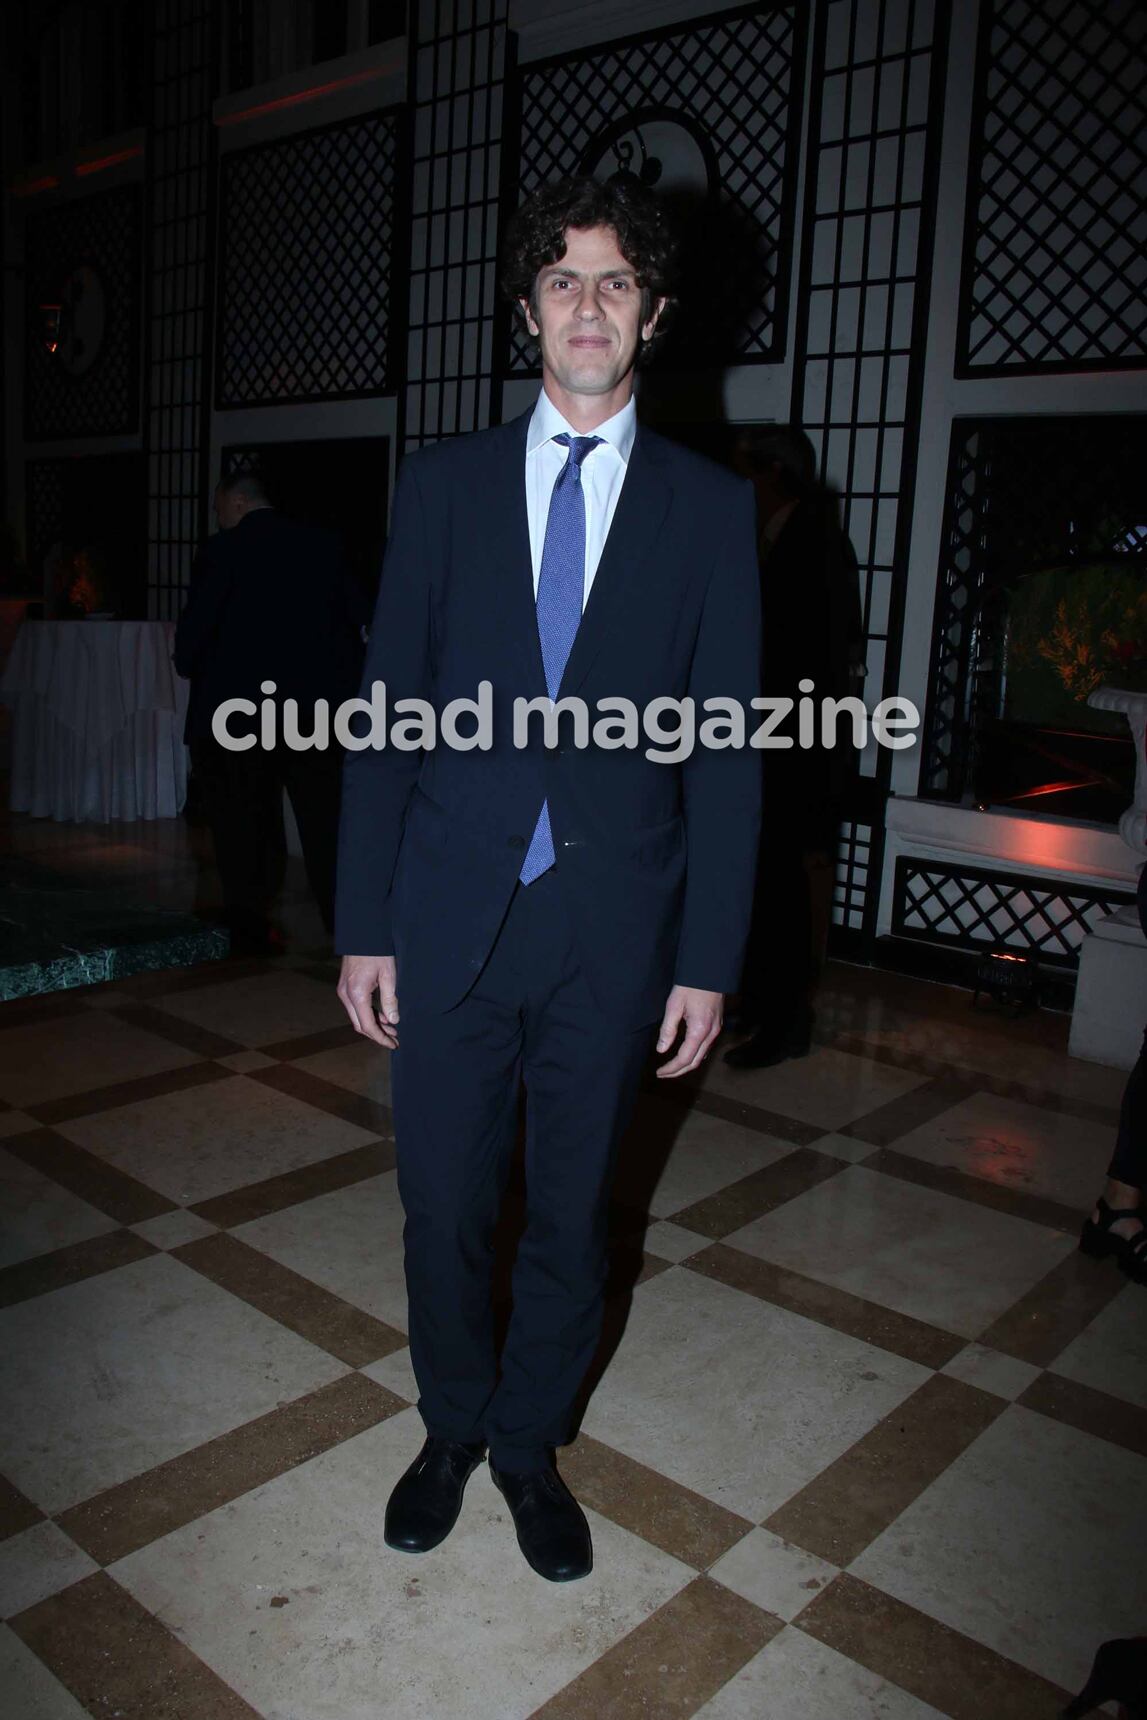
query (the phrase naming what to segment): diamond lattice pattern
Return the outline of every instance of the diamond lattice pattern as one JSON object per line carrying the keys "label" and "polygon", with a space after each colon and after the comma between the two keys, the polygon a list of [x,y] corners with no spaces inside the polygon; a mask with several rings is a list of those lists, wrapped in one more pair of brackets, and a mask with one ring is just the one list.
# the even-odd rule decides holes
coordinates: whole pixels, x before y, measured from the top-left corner
{"label": "diamond lattice pattern", "polygon": [[222,255],[218,406],[381,394],[391,386],[389,311],[393,238],[396,141],[394,116],[374,115],[245,151],[226,159],[222,184]]}
{"label": "diamond lattice pattern", "polygon": [[1068,369],[1088,364],[1138,366],[1147,358],[1147,8],[1129,0],[995,0],[985,11],[991,49],[981,65],[983,132],[971,190],[976,232],[965,285],[966,321],[960,360],[967,370]]}

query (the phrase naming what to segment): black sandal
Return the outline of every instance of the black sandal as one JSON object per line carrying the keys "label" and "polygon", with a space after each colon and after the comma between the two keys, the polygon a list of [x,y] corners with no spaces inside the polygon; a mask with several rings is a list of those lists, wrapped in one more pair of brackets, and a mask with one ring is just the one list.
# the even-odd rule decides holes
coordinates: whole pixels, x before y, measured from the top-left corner
{"label": "black sandal", "polygon": [[[1147,1208],[1114,1209],[1101,1196],[1096,1202],[1099,1220],[1088,1217],[1082,1228],[1079,1247],[1082,1252],[1097,1259],[1115,1255],[1123,1272],[1135,1282],[1147,1284]],[[1138,1219],[1142,1228],[1130,1238],[1115,1234],[1111,1228],[1115,1223],[1128,1218]]]}

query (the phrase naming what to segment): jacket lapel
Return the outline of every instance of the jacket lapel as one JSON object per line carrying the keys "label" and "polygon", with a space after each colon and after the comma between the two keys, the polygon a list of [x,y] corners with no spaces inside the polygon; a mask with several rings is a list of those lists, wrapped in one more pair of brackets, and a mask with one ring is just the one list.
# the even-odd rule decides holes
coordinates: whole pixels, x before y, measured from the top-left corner
{"label": "jacket lapel", "polygon": [[614,517],[558,694],[572,694],[584,679],[595,657],[612,633],[624,607],[629,600],[638,575],[653,550],[673,493],[656,438],[638,428]]}
{"label": "jacket lapel", "polygon": [[500,438],[491,442],[487,476],[489,533],[487,551],[497,589],[510,652],[526,669],[530,696],[545,695],[546,686],[537,627],[525,485],[525,453],[527,432],[533,407],[503,427]]}

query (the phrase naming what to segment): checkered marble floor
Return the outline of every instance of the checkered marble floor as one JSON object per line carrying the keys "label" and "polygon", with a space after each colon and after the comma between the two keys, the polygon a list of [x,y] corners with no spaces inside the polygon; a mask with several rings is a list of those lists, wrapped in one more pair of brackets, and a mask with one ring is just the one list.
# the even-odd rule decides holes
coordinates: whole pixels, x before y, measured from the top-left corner
{"label": "checkered marble floor", "polygon": [[13,1720],[393,1720],[763,1720],[1049,1717],[1084,1677],[1096,1644],[1147,1624],[1143,1500],[1147,1475],[1147,1293],[1075,1251],[1076,1230],[1106,1165],[1123,1077],[1067,1058],[1065,1021],[976,1015],[964,993],[844,967],[831,968],[812,1056],[752,1075],[713,1062],[688,1089],[649,1088],[627,1147],[615,1197],[616,1267],[601,1363],[579,1436],[560,1461],[593,1522],[597,1568],[585,1583],[552,1588],[527,1570],[486,1470],[474,1475],[456,1533],[425,1559],[394,1555],[381,1542],[385,1497],[421,1441],[408,1356],[387,1058],[345,1027],[328,966],[301,958],[167,973],[0,1008],[0,1157],[6,1214],[0,1258],[0,1372],[5,1410],[0,1457],[0,1678]]}

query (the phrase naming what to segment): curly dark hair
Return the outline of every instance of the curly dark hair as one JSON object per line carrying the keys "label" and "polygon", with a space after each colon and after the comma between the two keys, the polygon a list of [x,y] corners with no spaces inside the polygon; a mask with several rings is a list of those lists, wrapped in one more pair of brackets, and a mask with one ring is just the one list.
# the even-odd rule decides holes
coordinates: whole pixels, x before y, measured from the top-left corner
{"label": "curly dark hair", "polygon": [[526,299],[536,320],[536,283],[539,270],[565,256],[567,230],[606,227],[616,232],[620,252],[635,270],[638,285],[642,290],[642,324],[648,320],[657,299],[667,299],[651,339],[639,345],[638,361],[643,363],[658,344],[675,307],[676,241],[662,203],[633,176],[620,175],[604,183],[587,176],[575,176],[537,189],[511,217],[504,249],[501,282],[503,292],[512,302],[524,329],[526,325],[521,300]]}

